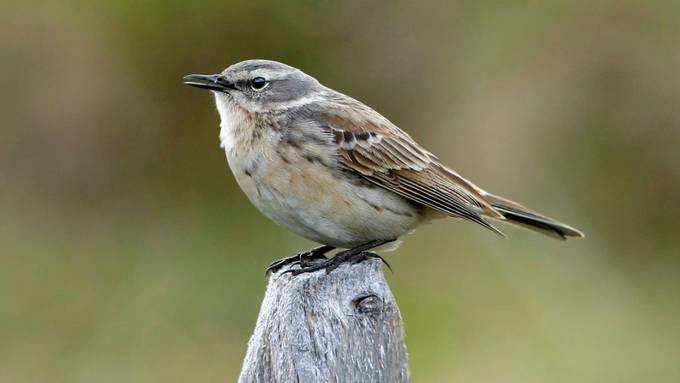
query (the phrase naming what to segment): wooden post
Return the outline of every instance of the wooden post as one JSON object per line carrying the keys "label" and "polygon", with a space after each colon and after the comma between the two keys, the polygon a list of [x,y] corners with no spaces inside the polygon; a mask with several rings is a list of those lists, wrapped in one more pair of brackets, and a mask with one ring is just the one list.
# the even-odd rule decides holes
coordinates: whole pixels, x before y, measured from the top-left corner
{"label": "wooden post", "polygon": [[239,381],[240,383],[299,382],[303,383],[400,382],[410,382],[410,377],[401,316],[395,300],[385,280],[381,260],[370,259],[356,264],[344,264],[328,274],[322,271],[294,276],[282,273],[286,267],[270,277],[255,329],[249,342]]}

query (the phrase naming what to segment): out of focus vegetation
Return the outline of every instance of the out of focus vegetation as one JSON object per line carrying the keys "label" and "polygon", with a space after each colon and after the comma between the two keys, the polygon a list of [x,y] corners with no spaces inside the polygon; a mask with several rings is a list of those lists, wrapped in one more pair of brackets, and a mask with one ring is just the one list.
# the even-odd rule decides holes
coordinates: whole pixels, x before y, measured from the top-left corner
{"label": "out of focus vegetation", "polygon": [[562,243],[506,226],[507,241],[471,224],[449,221],[422,227],[388,258],[396,272],[389,277],[405,318],[413,377],[415,382],[678,382],[680,372],[680,3],[671,1],[544,1],[392,3],[311,1],[280,2],[224,1],[3,1],[0,8],[0,382],[219,382],[235,380],[264,290],[263,268],[270,261],[313,245],[276,227],[251,206],[233,181],[217,142],[218,120],[210,95],[182,85],[181,76],[193,72],[216,72],[237,61],[252,58],[276,59],[301,68],[326,84],[368,103],[413,135],[455,169],[490,190],[515,199],[585,230],[588,238]]}

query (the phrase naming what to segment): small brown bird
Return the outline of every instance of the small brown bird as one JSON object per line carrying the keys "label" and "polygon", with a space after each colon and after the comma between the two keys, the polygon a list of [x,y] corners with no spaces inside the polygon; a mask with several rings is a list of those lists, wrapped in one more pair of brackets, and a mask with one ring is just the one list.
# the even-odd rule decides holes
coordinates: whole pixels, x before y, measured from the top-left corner
{"label": "small brown bird", "polygon": [[[559,239],[584,236],[580,231],[509,200],[486,192],[444,165],[437,157],[417,144],[410,136],[373,109],[352,98],[322,85],[314,78],[297,69],[278,62],[265,60],[248,60],[233,65],[216,75],[189,75],[183,78],[186,84],[213,91],[221,121],[220,139],[232,171],[239,185],[255,206],[274,222],[306,238],[324,245],[271,264],[268,270],[275,271],[285,264],[294,263],[301,267],[291,270],[295,274],[323,269],[329,272],[343,262],[376,256],[368,251],[393,242],[419,225],[435,218],[452,217],[471,221],[502,235],[487,219],[504,221],[525,227]],[[325,259],[324,254],[336,248],[346,248],[330,259]]]}

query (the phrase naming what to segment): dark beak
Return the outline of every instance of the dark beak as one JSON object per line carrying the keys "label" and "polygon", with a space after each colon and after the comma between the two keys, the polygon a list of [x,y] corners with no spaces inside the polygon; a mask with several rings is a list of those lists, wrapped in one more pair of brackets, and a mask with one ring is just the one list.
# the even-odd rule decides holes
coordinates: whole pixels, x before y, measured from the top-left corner
{"label": "dark beak", "polygon": [[185,84],[197,87],[214,91],[223,92],[227,92],[236,89],[232,83],[226,80],[219,74],[212,75],[194,74],[190,74],[183,78]]}

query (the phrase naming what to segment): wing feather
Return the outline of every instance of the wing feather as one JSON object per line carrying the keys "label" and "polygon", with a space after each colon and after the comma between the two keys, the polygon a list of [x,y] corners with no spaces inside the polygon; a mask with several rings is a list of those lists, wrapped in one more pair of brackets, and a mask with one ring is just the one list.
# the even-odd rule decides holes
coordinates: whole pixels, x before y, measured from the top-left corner
{"label": "wing feather", "polygon": [[440,163],[434,155],[422,148],[408,135],[376,112],[355,100],[347,98],[341,98],[329,105],[319,105],[315,108],[307,107],[314,112],[313,121],[322,122],[322,127],[333,140],[337,150],[340,163],[348,170],[356,172],[367,180],[410,200],[449,215],[470,220],[499,233],[497,229],[484,220],[483,215],[502,220],[502,215],[483,199],[483,191]]}

